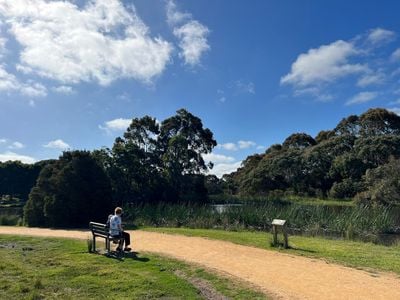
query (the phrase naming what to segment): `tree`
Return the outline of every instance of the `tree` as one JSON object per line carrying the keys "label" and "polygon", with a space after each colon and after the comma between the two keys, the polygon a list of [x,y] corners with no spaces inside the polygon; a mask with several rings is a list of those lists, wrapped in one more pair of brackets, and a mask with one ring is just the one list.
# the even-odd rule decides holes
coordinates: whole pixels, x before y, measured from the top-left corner
{"label": "tree", "polygon": [[303,133],[296,133],[291,135],[286,139],[282,145],[283,148],[290,149],[290,148],[303,149],[312,146],[316,144],[316,142],[310,135]]}
{"label": "tree", "polygon": [[55,162],[44,167],[40,173],[35,187],[31,191],[28,201],[24,209],[24,216],[26,223],[30,226],[73,227],[86,227],[89,221],[94,221],[101,222],[111,212],[114,205],[112,201],[111,188],[109,180],[101,167],[88,151],[73,151],[71,152],[64,152],[62,156]]}
{"label": "tree", "polygon": [[327,140],[335,135],[335,132],[333,130],[329,130],[325,131],[323,130],[319,132],[315,138],[316,143],[319,143],[323,141]]}
{"label": "tree", "polygon": [[215,175],[207,175],[205,178],[205,186],[209,195],[213,195],[222,194],[223,192],[223,181],[220,179]]}
{"label": "tree", "polygon": [[369,137],[374,136],[391,134],[396,135],[400,134],[400,117],[394,113],[381,108],[377,108],[371,109],[361,115],[359,119],[360,129],[360,134],[365,137]]}
{"label": "tree", "polygon": [[159,201],[163,196],[163,184],[164,180],[161,173],[161,163],[159,146],[158,142],[159,130],[159,125],[154,117],[144,116],[146,117],[133,119],[130,125],[122,138],[120,136],[116,139],[111,152],[112,166],[109,170],[109,175],[113,183],[114,190],[119,203],[150,201]]}
{"label": "tree", "polygon": [[267,194],[274,190],[280,190],[301,194],[316,195],[340,197],[351,197],[363,189],[362,177],[368,169],[374,169],[387,163],[391,157],[400,160],[400,117],[395,114],[384,109],[371,109],[359,116],[353,115],[342,119],[333,130],[320,131],[315,139],[304,133],[295,133],[286,138],[282,145],[273,145],[262,154],[251,155],[243,161],[242,167],[225,178],[229,178],[232,187],[231,190],[240,195],[246,195]]}
{"label": "tree", "polygon": [[400,157],[400,135],[386,134],[388,135],[381,135],[362,138],[358,139],[355,144],[354,149],[354,153],[357,158],[362,161],[366,168],[374,168],[387,163],[391,156],[398,158]]}
{"label": "tree", "polygon": [[380,166],[374,169],[367,170],[364,179],[365,187],[367,187],[366,191],[359,193],[355,198],[360,203],[374,205],[393,205],[400,206],[400,160],[395,159],[391,159],[388,163]]}
{"label": "tree", "polygon": [[161,123],[160,134],[158,138],[159,152],[162,158],[161,167],[163,171],[164,177],[171,189],[172,194],[170,197],[183,200],[184,196],[183,189],[186,189],[188,180],[185,177],[202,174],[212,167],[211,163],[206,166],[203,155],[211,152],[216,143],[213,137],[213,133],[208,128],[204,128],[201,119],[193,115],[184,109],[180,109],[175,116],[168,118]]}
{"label": "tree", "polygon": [[356,137],[358,137],[360,132],[360,124],[359,117],[356,115],[350,115],[349,117],[345,118],[343,118],[335,128],[333,131],[337,135],[350,135]]}
{"label": "tree", "polygon": [[143,202],[178,201],[185,197],[193,199],[197,198],[192,194],[193,190],[200,194],[199,198],[206,198],[206,190],[204,186],[204,173],[212,165],[206,165],[201,155],[209,153],[216,144],[211,130],[203,128],[202,120],[181,108],[176,115],[165,120],[160,125],[155,118],[147,117],[133,119],[124,136],[117,138],[109,155],[98,155],[111,161],[107,172],[113,183],[113,187],[118,199],[124,203],[129,202]]}
{"label": "tree", "polygon": [[0,161],[0,195],[8,195],[21,199],[25,202],[28,198],[29,192],[34,185],[39,174],[44,165],[48,163],[48,161],[44,161],[38,162],[34,164],[25,164],[19,161],[9,161],[2,163]]}
{"label": "tree", "polygon": [[208,128],[204,128],[201,119],[193,115],[184,109],[180,109],[175,116],[169,118],[163,121],[161,125],[159,140],[163,163],[164,168],[173,175],[194,174],[198,174],[207,170],[213,165],[206,165],[202,156],[204,154],[210,153],[217,144],[213,137],[213,133]]}

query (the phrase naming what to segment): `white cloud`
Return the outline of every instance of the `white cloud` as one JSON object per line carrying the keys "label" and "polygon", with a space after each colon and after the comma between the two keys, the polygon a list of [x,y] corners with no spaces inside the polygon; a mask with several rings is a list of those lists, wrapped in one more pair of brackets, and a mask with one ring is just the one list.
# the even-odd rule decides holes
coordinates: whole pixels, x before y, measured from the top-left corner
{"label": "white cloud", "polygon": [[99,125],[99,128],[108,132],[112,131],[116,131],[125,130],[129,127],[132,121],[133,120],[129,119],[118,118],[113,120],[105,122],[104,125],[105,126]]}
{"label": "white cloud", "polygon": [[20,82],[14,75],[6,71],[5,65],[0,64],[0,92],[16,92],[29,97],[44,97],[47,95],[47,91],[46,87],[41,84],[32,81],[28,81],[27,83]]}
{"label": "white cloud", "polygon": [[53,91],[59,93],[67,95],[70,95],[74,93],[75,92],[73,88],[69,86],[61,85],[62,86],[54,87],[52,89]]}
{"label": "white cloud", "polygon": [[47,96],[47,88],[43,85],[39,83],[31,82],[33,81],[28,81],[28,84],[21,84],[20,89],[20,93],[29,97],[43,97]]}
{"label": "white cloud", "polygon": [[392,61],[400,61],[400,48],[397,49],[392,53],[391,58]]}
{"label": "white cloud", "polygon": [[237,151],[238,149],[238,148],[235,143],[223,143],[225,144],[220,144],[216,147],[219,147],[225,150],[232,151]]}
{"label": "white cloud", "polygon": [[257,146],[257,144],[255,142],[251,141],[245,141],[241,140],[236,143],[229,143],[219,144],[218,143],[217,148],[221,148],[228,151],[237,151],[240,149],[246,149],[248,148]]}
{"label": "white cloud", "polygon": [[371,30],[370,31],[367,38],[367,42],[368,42],[375,45],[378,44],[385,44],[393,40],[394,40],[395,36],[396,36],[395,32],[380,28],[376,28]]}
{"label": "white cloud", "polygon": [[235,83],[236,90],[239,92],[254,94],[255,94],[255,84],[252,82],[245,82],[241,80],[237,80]]}
{"label": "white cloud", "polygon": [[[4,58],[3,57],[6,52],[6,49],[5,44],[6,46],[7,39],[1,36],[0,37],[0,58]],[[0,24],[1,26],[1,22]]]}
{"label": "white cloud", "polygon": [[18,90],[20,85],[20,83],[19,83],[14,75],[7,72],[4,65],[0,65],[0,91],[5,91]]}
{"label": "white cloud", "polygon": [[294,63],[292,64],[290,73],[281,78],[281,84],[291,84],[299,87],[303,87],[325,83],[332,82],[347,75],[363,72],[369,70],[366,66],[359,64],[352,64],[348,63],[348,59],[352,56],[356,55],[358,51],[353,44],[342,40],[339,40],[328,45],[323,45],[315,49],[311,49],[306,53],[300,54]]}
{"label": "white cloud", "polygon": [[21,149],[25,147],[25,145],[21,143],[16,141],[17,142],[13,142],[8,148],[13,149]]}
{"label": "white cloud", "polygon": [[244,141],[240,140],[238,143],[239,148],[241,149],[245,149],[256,146],[256,143],[252,141]]}
{"label": "white cloud", "polygon": [[185,13],[178,11],[178,10],[174,1],[170,0],[171,1],[168,1],[166,5],[167,17],[167,21],[170,26],[174,26],[188,20],[192,20],[192,15],[189,13],[185,12]]}
{"label": "white cloud", "polygon": [[204,154],[203,157],[206,163],[211,162],[215,163],[213,164],[226,163],[231,163],[235,161],[234,157],[217,154],[211,153],[208,154]]}
{"label": "white cloud", "polygon": [[346,105],[359,104],[368,102],[374,99],[378,96],[378,93],[376,92],[361,92],[359,93],[350,99],[346,102]]}
{"label": "white cloud", "polygon": [[214,165],[213,170],[212,168],[209,172],[209,174],[213,174],[220,178],[225,174],[227,174],[231,173],[235,171],[240,167],[242,162],[240,160],[239,162],[229,163],[221,163]]}
{"label": "white cloud", "polygon": [[0,153],[0,160],[1,162],[12,161],[20,161],[24,163],[31,164],[36,162],[36,158],[35,160],[33,157],[22,155],[17,154],[13,152],[8,151],[4,153]]}
{"label": "white cloud", "polygon": [[181,50],[179,54],[184,60],[187,65],[193,66],[199,64],[202,55],[210,49],[207,38],[210,31],[207,27],[196,20],[193,20],[191,14],[187,13],[183,13],[178,10],[174,2],[171,0],[166,3],[167,17],[167,21],[173,29],[173,33],[179,40],[179,46]]}
{"label": "white cloud", "polygon": [[81,8],[73,3],[65,1],[21,0],[2,0],[0,4],[0,13],[10,27],[9,33],[13,35],[22,48],[20,55],[20,69],[65,83],[89,82],[93,81],[106,85],[119,78],[131,78],[148,83],[156,76],[161,74],[170,60],[172,46],[160,37],[151,38],[147,27],[137,15],[134,6],[130,5],[128,10],[119,0],[97,0],[89,1],[87,5]]}
{"label": "white cloud", "polygon": [[44,145],[43,146],[43,147],[48,148],[64,150],[72,148],[71,147],[61,139],[57,139],[57,140],[50,141],[50,142]]}
{"label": "white cloud", "polygon": [[258,150],[264,150],[267,148],[264,146],[260,145],[255,148]]}
{"label": "white cloud", "polygon": [[7,139],[0,139],[0,144],[8,142],[7,141]]}
{"label": "white cloud", "polygon": [[184,58],[185,64],[193,66],[199,64],[202,54],[210,49],[207,40],[207,36],[209,33],[209,29],[197,21],[191,21],[178,28],[175,28],[173,32],[176,37],[180,39],[179,46],[181,49],[180,56]]}
{"label": "white cloud", "polygon": [[367,74],[361,77],[357,82],[357,86],[364,87],[369,86],[367,85],[379,84],[383,83],[385,79],[385,75],[382,73],[376,73],[374,74]]}
{"label": "white cloud", "polygon": [[330,94],[325,93],[318,88],[316,87],[309,87],[305,88],[299,88],[294,91],[294,96],[299,97],[305,95],[311,95],[311,96],[316,98],[318,101],[323,102],[328,102],[333,99],[333,96]]}

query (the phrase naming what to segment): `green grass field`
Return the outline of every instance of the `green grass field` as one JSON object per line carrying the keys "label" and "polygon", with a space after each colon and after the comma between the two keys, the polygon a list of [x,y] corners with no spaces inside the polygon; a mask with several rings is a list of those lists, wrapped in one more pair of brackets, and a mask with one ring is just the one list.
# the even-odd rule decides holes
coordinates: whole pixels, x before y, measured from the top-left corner
{"label": "green grass field", "polygon": [[202,299],[204,293],[222,295],[234,299],[265,299],[266,296],[233,279],[215,275],[199,267],[147,253],[141,253],[136,256],[129,256],[121,260],[87,252],[87,242],[75,240],[25,237],[0,235],[0,299],[157,299],[161,298],[170,299]]}
{"label": "green grass field", "polygon": [[[211,230],[180,228],[159,228],[149,227],[142,230],[161,232],[172,234],[179,234],[189,236],[195,236],[227,241],[238,244],[252,246],[260,248],[309,257],[325,259],[329,262],[333,262],[353,267],[366,269],[371,271],[376,270],[391,271],[400,274],[400,244],[388,247],[371,243],[367,243],[344,240],[334,240],[317,237],[289,236],[289,243],[290,249],[275,248],[271,246],[272,236],[270,233],[260,232],[238,231]],[[281,234],[278,238],[282,239]]]}

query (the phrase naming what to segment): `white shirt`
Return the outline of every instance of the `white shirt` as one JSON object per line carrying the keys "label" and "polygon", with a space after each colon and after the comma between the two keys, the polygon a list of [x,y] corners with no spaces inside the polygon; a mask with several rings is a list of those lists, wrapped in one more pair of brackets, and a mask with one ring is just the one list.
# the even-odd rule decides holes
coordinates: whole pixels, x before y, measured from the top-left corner
{"label": "white shirt", "polygon": [[121,217],[117,215],[113,215],[110,220],[110,234],[113,235],[118,235],[120,234],[120,230],[122,221],[121,222]]}

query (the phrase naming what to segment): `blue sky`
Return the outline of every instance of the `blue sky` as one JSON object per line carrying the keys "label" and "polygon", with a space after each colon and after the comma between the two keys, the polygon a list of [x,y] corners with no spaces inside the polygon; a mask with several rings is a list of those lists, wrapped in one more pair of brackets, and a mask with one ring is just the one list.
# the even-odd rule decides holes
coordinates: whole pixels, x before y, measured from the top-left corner
{"label": "blue sky", "polygon": [[218,175],[235,170],[249,154],[264,152],[271,144],[282,143],[287,136],[296,132],[305,132],[315,137],[320,130],[332,129],[344,116],[361,113],[372,107],[383,107],[400,114],[400,1],[256,1],[140,0],[136,1],[98,0],[86,1],[0,0],[0,161],[19,159],[28,163],[59,156],[64,149],[93,149],[112,146],[114,139],[122,134],[132,118],[149,115],[161,120],[171,116],[180,108],[185,108],[203,120],[204,126],[212,130],[219,145],[205,158],[214,162],[215,168],[210,172]]}

